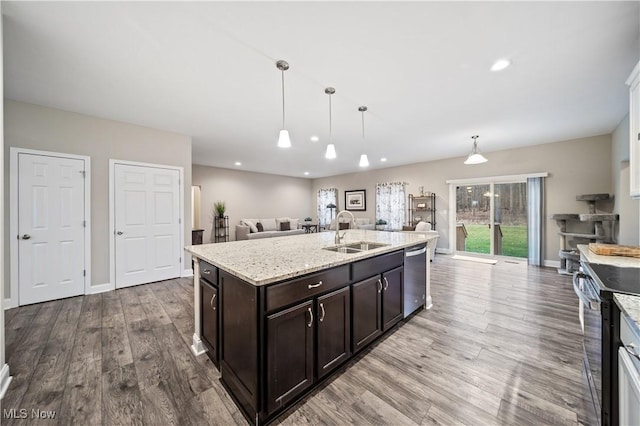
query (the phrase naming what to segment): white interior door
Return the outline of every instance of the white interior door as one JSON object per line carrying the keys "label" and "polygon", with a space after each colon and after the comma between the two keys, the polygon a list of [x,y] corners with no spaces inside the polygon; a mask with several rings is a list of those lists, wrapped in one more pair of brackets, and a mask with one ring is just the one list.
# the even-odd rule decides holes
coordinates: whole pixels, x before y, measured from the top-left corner
{"label": "white interior door", "polygon": [[84,294],[85,281],[85,186],[85,162],[79,159],[42,155],[18,153],[18,262],[19,304],[23,305]]}
{"label": "white interior door", "polygon": [[180,216],[179,170],[116,163],[114,167],[114,209],[115,269],[116,289],[144,283],[174,278],[180,276],[181,255],[180,236],[181,221]]}

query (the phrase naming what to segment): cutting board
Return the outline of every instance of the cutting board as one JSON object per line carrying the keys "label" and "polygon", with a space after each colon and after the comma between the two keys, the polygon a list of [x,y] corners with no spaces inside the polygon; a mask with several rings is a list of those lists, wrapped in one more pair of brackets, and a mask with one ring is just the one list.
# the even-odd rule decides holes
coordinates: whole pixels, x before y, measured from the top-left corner
{"label": "cutting board", "polygon": [[640,258],[640,247],[636,246],[628,246],[611,244],[591,243],[590,242],[589,247],[590,251],[594,253],[599,255],[610,256],[620,256],[629,257]]}

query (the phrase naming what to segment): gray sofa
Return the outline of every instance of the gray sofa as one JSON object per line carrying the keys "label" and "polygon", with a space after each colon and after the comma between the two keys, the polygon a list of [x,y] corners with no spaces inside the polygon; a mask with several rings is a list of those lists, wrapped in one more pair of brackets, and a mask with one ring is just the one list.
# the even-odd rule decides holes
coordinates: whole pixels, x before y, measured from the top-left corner
{"label": "gray sofa", "polygon": [[[251,218],[241,219],[240,224],[236,225],[236,240],[247,240],[285,236],[293,235],[304,234],[305,230],[299,227],[299,220],[285,217],[281,218],[269,218],[253,219]],[[258,223],[262,225],[263,230],[259,232]]]}

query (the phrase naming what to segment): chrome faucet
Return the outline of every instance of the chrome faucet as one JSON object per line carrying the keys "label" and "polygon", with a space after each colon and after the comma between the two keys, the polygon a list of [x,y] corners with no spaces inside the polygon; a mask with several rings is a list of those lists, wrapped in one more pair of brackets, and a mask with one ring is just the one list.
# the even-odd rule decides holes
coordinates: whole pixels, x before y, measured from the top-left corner
{"label": "chrome faucet", "polygon": [[346,233],[346,230],[341,236],[339,233],[339,224],[340,224],[339,220],[340,216],[344,213],[349,215],[351,218],[350,225],[350,229],[352,224],[354,229],[355,227],[355,219],[353,215],[350,211],[344,210],[343,210],[338,213],[336,217],[336,221],[335,238],[334,237],[335,244],[340,244]]}

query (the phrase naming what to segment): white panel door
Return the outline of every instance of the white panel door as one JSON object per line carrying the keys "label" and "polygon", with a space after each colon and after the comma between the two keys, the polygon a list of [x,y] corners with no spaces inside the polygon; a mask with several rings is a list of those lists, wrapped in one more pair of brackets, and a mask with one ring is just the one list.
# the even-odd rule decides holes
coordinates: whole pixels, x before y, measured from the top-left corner
{"label": "white panel door", "polygon": [[180,276],[181,255],[180,238],[179,170],[175,170],[135,165],[115,164],[114,171],[114,184],[115,266],[116,288],[163,280]]}
{"label": "white panel door", "polygon": [[84,160],[50,156],[20,153],[18,157],[18,258],[19,304],[23,305],[84,294],[85,270],[85,231],[84,202],[85,169]]}

